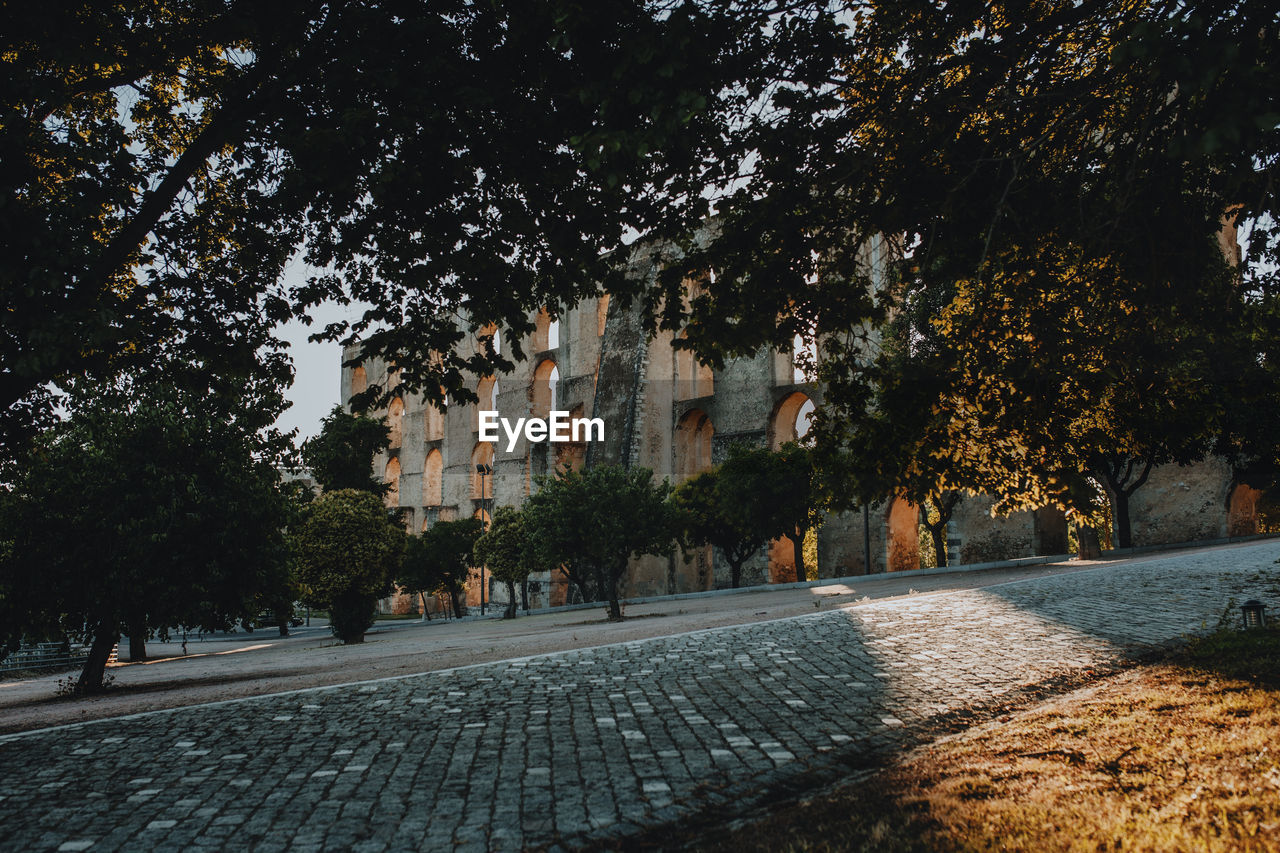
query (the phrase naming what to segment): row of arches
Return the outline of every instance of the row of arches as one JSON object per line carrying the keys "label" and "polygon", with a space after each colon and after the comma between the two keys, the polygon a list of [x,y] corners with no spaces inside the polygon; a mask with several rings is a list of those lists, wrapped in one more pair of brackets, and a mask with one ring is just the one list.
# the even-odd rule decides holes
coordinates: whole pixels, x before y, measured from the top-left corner
{"label": "row of arches", "polygon": [[[676,477],[682,481],[712,467],[712,443],[715,431],[710,416],[703,409],[694,408],[683,414],[677,421],[674,440],[675,461],[674,470]],[[803,440],[809,431],[815,406],[812,400],[802,392],[793,392],[778,403],[770,420],[768,435],[770,449],[775,450],[790,442]]]}

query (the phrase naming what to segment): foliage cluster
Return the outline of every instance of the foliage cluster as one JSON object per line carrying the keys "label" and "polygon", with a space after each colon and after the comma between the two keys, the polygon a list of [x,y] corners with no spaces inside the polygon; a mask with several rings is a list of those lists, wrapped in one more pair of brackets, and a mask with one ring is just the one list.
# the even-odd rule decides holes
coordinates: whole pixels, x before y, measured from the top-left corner
{"label": "foliage cluster", "polygon": [[333,633],[345,643],[359,643],[374,620],[376,600],[390,592],[393,570],[399,565],[404,548],[404,530],[391,519],[378,496],[359,489],[340,489],[323,494],[306,508],[295,537],[297,579],[304,602],[328,610]]}
{"label": "foliage cluster", "polygon": [[3,503],[3,558],[0,562],[0,606],[4,611],[2,641],[12,647],[25,638],[73,636],[91,642],[90,658],[78,683],[85,693],[100,689],[107,656],[122,632],[143,636],[180,625],[203,630],[227,629],[289,599],[289,552],[284,533],[296,514],[295,496],[281,486],[275,463],[283,441],[259,430],[263,412],[255,407],[233,407],[221,395],[188,393],[169,385],[142,380],[80,390],[68,419],[40,435],[20,464],[12,467]]}

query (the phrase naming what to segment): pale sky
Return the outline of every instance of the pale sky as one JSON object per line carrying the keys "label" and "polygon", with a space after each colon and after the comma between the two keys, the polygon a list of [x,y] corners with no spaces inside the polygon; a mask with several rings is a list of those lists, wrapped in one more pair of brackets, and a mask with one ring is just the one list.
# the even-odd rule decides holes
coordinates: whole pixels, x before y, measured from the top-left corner
{"label": "pale sky", "polygon": [[[309,326],[295,320],[279,328],[278,335],[290,344],[289,351],[295,370],[294,383],[285,395],[292,404],[277,420],[277,426],[285,431],[298,428],[295,444],[319,432],[320,420],[339,402],[341,347],[338,343],[309,343],[306,337],[331,322],[344,319],[352,320],[358,317],[360,308],[326,304],[312,310],[313,323]],[[286,271],[286,283],[301,284],[308,273],[308,267],[296,260]]]}

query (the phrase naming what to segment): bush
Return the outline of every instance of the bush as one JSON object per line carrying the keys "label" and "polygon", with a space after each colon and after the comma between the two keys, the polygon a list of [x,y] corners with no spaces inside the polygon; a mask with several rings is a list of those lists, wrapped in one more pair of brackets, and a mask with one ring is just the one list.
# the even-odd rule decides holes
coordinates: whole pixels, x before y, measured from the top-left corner
{"label": "bush", "polygon": [[344,643],[359,643],[373,621],[376,599],[390,592],[392,569],[398,567],[405,536],[403,530],[390,520],[381,500],[372,493],[351,489],[328,492],[308,507],[296,539],[298,579],[305,602],[330,611],[331,631]]}

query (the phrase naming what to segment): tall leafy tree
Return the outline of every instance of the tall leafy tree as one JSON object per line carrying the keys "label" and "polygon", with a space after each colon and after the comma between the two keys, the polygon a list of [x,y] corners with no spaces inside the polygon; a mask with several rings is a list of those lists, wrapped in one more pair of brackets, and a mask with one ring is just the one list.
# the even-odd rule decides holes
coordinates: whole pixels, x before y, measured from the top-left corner
{"label": "tall leafy tree", "polygon": [[806,579],[803,544],[807,531],[816,521],[815,493],[812,485],[814,470],[806,447],[790,442],[777,452],[740,444],[732,444],[723,463],[680,484],[673,492],[672,499],[686,543],[710,544],[720,549],[730,567],[730,587],[740,587],[742,565],[773,539],[785,536],[792,541],[798,581]]}
{"label": "tall leafy tree", "polygon": [[769,529],[752,517],[767,514],[768,499],[759,493],[730,487],[729,479],[718,469],[713,468],[685,481],[675,488],[672,497],[684,545],[710,545],[720,550],[729,566],[731,588],[740,587],[743,564],[762,549],[770,540]]}
{"label": "tall leafy tree", "polygon": [[107,656],[123,630],[164,632],[177,625],[216,631],[250,619],[288,588],[289,553],[284,536],[291,512],[272,459],[281,445],[257,432],[258,411],[230,412],[216,405],[217,396],[189,396],[174,387],[132,384],[91,393],[82,388],[69,419],[40,436],[15,475],[5,514],[7,548],[0,563],[0,589],[9,612],[2,639],[12,647],[25,636],[70,634],[90,642],[90,655],[78,683],[82,692],[100,691]]}
{"label": "tall leafy tree", "polygon": [[[822,83],[826,69],[804,55],[834,33],[832,14],[794,15],[781,3],[538,0],[522,3],[423,2],[243,2],[236,0],[87,1],[73,4],[19,4],[7,9],[0,39],[0,144],[9,180],[0,218],[5,244],[0,271],[6,302],[0,337],[0,438],[9,445],[52,411],[47,385],[150,360],[150,343],[166,341],[250,364],[256,348],[243,339],[326,298],[360,301],[367,309],[353,327],[327,329],[324,335],[363,337],[366,356],[391,356],[406,388],[465,395],[462,367],[489,374],[495,354],[470,362],[451,354],[459,337],[454,309],[464,302],[478,329],[494,321],[520,331],[532,307],[573,302],[606,282],[621,295],[638,291],[605,255],[662,222],[675,231],[695,229],[708,210],[703,188],[732,179],[746,151],[729,130],[754,116],[765,84],[783,78],[796,87]],[[281,273],[298,251],[323,274],[293,293],[281,285]]]}
{"label": "tall leafy tree", "polygon": [[617,582],[626,574],[628,561],[635,556],[668,554],[673,550],[677,529],[667,498],[671,491],[668,482],[655,483],[650,470],[606,465],[579,472],[567,469],[558,477],[541,479],[539,491],[529,497],[522,508],[527,535],[536,550],[539,565],[579,564],[596,571],[612,620],[622,619]]}
{"label": "tall leafy tree", "polygon": [[302,445],[302,458],[323,490],[357,489],[384,496],[390,487],[373,476],[373,460],[376,455],[390,446],[390,431],[384,419],[376,419],[359,414],[349,414],[340,406],[336,406],[322,421],[320,431]]}

